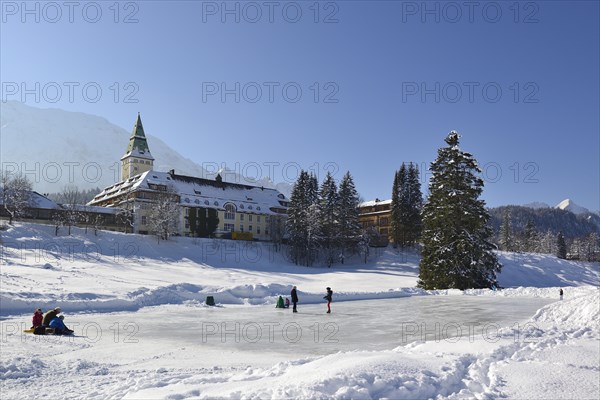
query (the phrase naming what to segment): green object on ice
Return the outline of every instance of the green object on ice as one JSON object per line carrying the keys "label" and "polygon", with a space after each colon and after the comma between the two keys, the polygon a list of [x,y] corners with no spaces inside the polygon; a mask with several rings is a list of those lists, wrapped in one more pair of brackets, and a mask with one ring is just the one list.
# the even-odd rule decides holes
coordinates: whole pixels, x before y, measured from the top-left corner
{"label": "green object on ice", "polygon": [[279,296],[276,306],[276,308],[284,308],[284,301],[282,297],[283,296]]}
{"label": "green object on ice", "polygon": [[206,305],[210,306],[214,306],[215,304],[214,297],[212,296],[207,296],[206,301]]}

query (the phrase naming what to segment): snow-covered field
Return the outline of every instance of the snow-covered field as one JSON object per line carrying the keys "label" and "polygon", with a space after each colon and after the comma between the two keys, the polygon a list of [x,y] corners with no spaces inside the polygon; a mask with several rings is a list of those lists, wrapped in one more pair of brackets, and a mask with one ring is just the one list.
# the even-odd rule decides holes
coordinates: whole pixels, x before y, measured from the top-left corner
{"label": "snow-covered field", "polygon": [[[72,236],[55,237],[52,226],[20,224],[2,233],[0,297],[1,338],[0,389],[2,399],[35,398],[49,391],[54,398],[172,398],[417,398],[600,398],[599,265],[560,260],[548,255],[499,253],[504,269],[498,280],[505,289],[497,291],[484,290],[427,292],[415,288],[418,274],[418,255],[376,248],[367,264],[352,259],[331,268],[295,266],[268,244],[181,238],[159,243],[152,237],[103,232],[96,236],[76,228]],[[75,329],[75,337],[36,336],[21,332],[29,326],[34,307],[50,308],[61,305],[68,326]],[[292,284],[299,286],[299,313],[273,308],[278,295],[288,295]],[[327,315],[323,297],[327,285],[335,291],[331,314]],[[215,297],[217,307],[204,306],[207,294]],[[559,286],[565,290],[565,300],[558,301]]]}

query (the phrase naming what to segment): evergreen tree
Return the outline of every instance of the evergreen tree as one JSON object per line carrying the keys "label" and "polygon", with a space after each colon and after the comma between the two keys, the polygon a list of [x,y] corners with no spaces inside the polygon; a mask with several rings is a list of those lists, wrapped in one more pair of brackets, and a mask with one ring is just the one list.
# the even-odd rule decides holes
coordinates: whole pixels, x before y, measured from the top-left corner
{"label": "evergreen tree", "polygon": [[561,259],[566,259],[567,257],[567,249],[565,239],[562,233],[563,232],[559,232],[557,239],[557,257]]}
{"label": "evergreen tree", "polygon": [[206,210],[206,222],[204,226],[205,226],[205,233],[207,237],[212,237],[214,234],[218,226],[219,222],[218,214],[216,209],[211,208]]}
{"label": "evergreen tree", "polygon": [[511,230],[511,219],[510,210],[506,208],[503,218],[502,224],[500,230],[500,245],[502,250],[507,251],[513,251],[513,242]]}
{"label": "evergreen tree", "polygon": [[419,172],[418,167],[411,162],[408,167],[406,181],[404,198],[406,202],[405,221],[405,243],[403,244],[414,245],[419,240],[422,230],[422,220],[421,215],[423,204],[423,200],[421,191],[421,187],[419,179]]}
{"label": "evergreen tree", "polygon": [[207,213],[209,209],[205,208],[198,208],[197,213],[197,228],[196,230],[197,236],[202,237],[208,237],[207,220]]}
{"label": "evergreen tree", "polygon": [[395,172],[392,190],[391,207],[391,218],[390,225],[392,240],[394,243],[394,247],[401,243],[402,239],[402,215],[400,193],[404,181],[405,173],[403,172],[404,164],[402,164],[401,169]]}
{"label": "evergreen tree", "polygon": [[422,229],[421,210],[422,212],[423,201],[420,186],[418,167],[411,162],[408,167],[403,162],[400,168],[395,174],[392,192],[391,217],[391,224],[392,238],[395,246],[399,245],[403,247],[415,244],[420,237]]}
{"label": "evergreen tree", "polygon": [[536,252],[537,250],[538,233],[535,226],[534,222],[530,218],[526,224],[523,236],[522,244],[523,248],[522,250],[526,252]]}
{"label": "evergreen tree", "polygon": [[339,242],[339,219],[338,194],[337,187],[332,175],[328,172],[322,185],[319,192],[319,198],[318,205],[320,224],[320,231],[327,264],[329,267],[335,262],[335,256]]}
{"label": "evergreen tree", "polygon": [[341,248],[341,262],[343,260],[347,251],[355,252],[361,233],[361,228],[359,222],[359,209],[358,211],[359,198],[350,172],[346,172],[340,184],[339,189],[338,214],[339,228],[339,233]]}
{"label": "evergreen tree", "polygon": [[311,265],[316,255],[316,247],[320,237],[318,229],[318,208],[316,207],[318,192],[318,184],[314,175],[310,175],[305,171],[301,171],[299,176],[293,188],[288,209],[287,230],[289,232],[290,254],[292,261],[298,264]]}
{"label": "evergreen tree", "polygon": [[192,236],[198,236],[197,214],[197,209],[195,208],[189,208],[188,215],[188,220],[190,232]]}
{"label": "evergreen tree", "polygon": [[432,176],[429,186],[429,197],[423,211],[423,221],[424,229],[422,239],[423,247],[418,286],[427,289],[437,289],[456,288],[460,289],[489,287],[496,282],[496,273],[500,271],[501,267],[493,251],[494,247],[489,241],[492,232],[488,224],[489,216],[483,201],[479,199],[483,189],[484,182],[478,175],[481,171],[472,155],[459,149],[459,134],[452,130],[445,140],[448,146],[438,150],[438,157],[431,165]]}

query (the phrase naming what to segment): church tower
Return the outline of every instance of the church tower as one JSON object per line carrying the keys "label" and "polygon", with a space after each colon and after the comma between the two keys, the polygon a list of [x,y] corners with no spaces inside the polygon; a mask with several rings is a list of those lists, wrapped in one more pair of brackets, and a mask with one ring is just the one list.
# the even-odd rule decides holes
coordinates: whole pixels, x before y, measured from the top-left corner
{"label": "church tower", "polygon": [[126,153],[121,159],[121,163],[122,181],[126,180],[134,176],[153,169],[153,163],[154,159],[150,153],[141,120],[140,114],[139,113],[131,135]]}

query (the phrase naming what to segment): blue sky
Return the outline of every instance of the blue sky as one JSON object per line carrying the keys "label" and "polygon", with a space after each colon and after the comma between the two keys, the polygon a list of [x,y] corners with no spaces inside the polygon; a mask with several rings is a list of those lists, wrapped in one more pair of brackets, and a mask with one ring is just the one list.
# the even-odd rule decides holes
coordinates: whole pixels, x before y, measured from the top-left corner
{"label": "blue sky", "polygon": [[[453,129],[462,133],[462,148],[474,154],[484,169],[484,198],[490,206],[543,201],[553,205],[567,197],[588,208],[600,210],[600,84],[599,1],[467,2],[345,1],[250,2],[154,1],[107,2],[74,2],[71,9],[62,2],[20,2],[2,1],[0,72],[3,86],[2,100],[23,100],[22,91],[11,94],[10,82],[49,88],[37,98],[29,93],[24,99],[30,105],[94,113],[130,131],[138,111],[142,113],[145,129],[197,163],[222,164],[254,176],[271,176],[276,181],[293,181],[297,166],[317,172],[320,178],[330,169],[339,180],[347,169],[351,172],[363,199],[389,198],[394,171],[404,162],[414,161],[424,168],[434,160],[446,134]],[[58,96],[50,83],[57,82],[64,90]],[[73,98],[69,98],[68,84],[74,87]]]}

